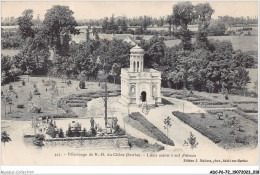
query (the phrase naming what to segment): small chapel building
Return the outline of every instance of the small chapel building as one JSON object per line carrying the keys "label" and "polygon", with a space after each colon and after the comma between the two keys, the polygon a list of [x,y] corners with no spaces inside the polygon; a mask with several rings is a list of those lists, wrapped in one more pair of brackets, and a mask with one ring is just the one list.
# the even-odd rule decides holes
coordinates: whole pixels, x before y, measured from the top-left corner
{"label": "small chapel building", "polygon": [[151,68],[144,68],[144,50],[137,45],[130,50],[130,68],[121,68],[121,102],[126,105],[135,105],[140,106],[144,104],[155,106],[156,105],[161,104],[161,72]]}

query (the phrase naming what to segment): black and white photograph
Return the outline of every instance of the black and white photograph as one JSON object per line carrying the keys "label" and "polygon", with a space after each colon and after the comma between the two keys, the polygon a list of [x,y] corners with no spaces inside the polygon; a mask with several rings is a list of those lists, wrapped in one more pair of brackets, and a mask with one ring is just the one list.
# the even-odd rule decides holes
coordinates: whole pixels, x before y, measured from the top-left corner
{"label": "black and white photograph", "polygon": [[[1,1],[1,166],[96,166],[198,166],[241,166],[248,165],[257,167],[258,163],[258,1],[65,1]],[[248,173],[259,173],[259,169],[255,169]],[[219,174],[219,172],[207,172],[213,174]]]}

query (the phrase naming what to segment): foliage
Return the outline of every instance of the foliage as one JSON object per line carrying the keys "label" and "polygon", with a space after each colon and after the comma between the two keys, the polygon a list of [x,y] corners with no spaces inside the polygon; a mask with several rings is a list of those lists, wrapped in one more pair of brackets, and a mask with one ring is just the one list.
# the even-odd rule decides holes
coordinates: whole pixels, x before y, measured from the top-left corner
{"label": "foliage", "polygon": [[223,22],[218,20],[219,21],[213,21],[210,23],[209,30],[209,34],[215,36],[223,36],[225,33],[227,29],[224,23]]}
{"label": "foliage", "polygon": [[41,95],[38,89],[39,88],[35,88],[34,93],[32,94],[37,95]]}
{"label": "foliage", "polygon": [[33,11],[32,9],[28,9],[23,12],[23,16],[19,17],[17,21],[17,23],[19,26],[19,32],[23,40],[24,39],[25,39],[29,37],[33,38],[35,33],[35,32],[32,27],[33,25],[32,18],[33,20]]}
{"label": "foliage", "polygon": [[15,78],[16,78],[21,74],[21,70],[15,66],[14,66],[12,58],[8,56],[1,55],[1,83],[2,85],[6,83],[8,83],[15,80]]}
{"label": "foliage", "polygon": [[59,132],[58,136],[60,137],[58,138],[64,138],[64,133],[62,129],[60,129]]}
{"label": "foliage", "polygon": [[30,108],[30,112],[33,113],[40,113],[41,112],[41,108],[37,107],[34,106],[31,110]]}
{"label": "foliage", "polygon": [[1,39],[1,48],[4,49],[20,49],[22,47],[23,41],[23,40],[19,34],[17,30],[14,31],[10,29],[9,30],[5,29],[4,31],[2,28]]}
{"label": "foliage", "polygon": [[171,126],[172,126],[171,122],[171,119],[168,115],[168,117],[164,119],[164,128],[167,129],[167,137],[168,135],[168,131]]}
{"label": "foliage", "polygon": [[191,33],[189,29],[188,28],[188,24],[189,24],[193,21],[194,17],[194,7],[191,2],[178,2],[177,4],[173,6],[173,16],[175,20],[176,18],[176,24],[179,24],[181,27],[178,32],[177,36],[181,39],[181,44],[183,49],[186,50],[190,50],[191,48]]}
{"label": "foliage", "polygon": [[5,131],[2,131],[1,136],[1,142],[5,143],[4,144],[4,146],[6,142],[12,141],[10,137],[9,138],[9,134]]}
{"label": "foliage", "polygon": [[24,108],[24,104],[19,104],[18,103],[17,108],[22,108],[20,109]]}
{"label": "foliage", "polygon": [[40,147],[44,146],[45,136],[42,134],[36,134],[33,142],[34,144],[35,145],[39,147]]}
{"label": "foliage", "polygon": [[53,139],[54,138],[57,137],[55,136],[59,134],[58,130],[57,130],[55,125],[51,122],[50,122],[47,129],[46,134],[50,135]]}
{"label": "foliage", "polygon": [[202,48],[207,48],[209,42],[207,38],[209,32],[208,31],[209,23],[210,25],[211,16],[214,12],[214,11],[211,7],[209,3],[201,3],[199,4],[198,4],[194,7],[195,11],[195,18],[197,18],[199,24],[198,25],[198,31],[196,37],[196,41],[197,47]]}
{"label": "foliage", "polygon": [[85,81],[84,80],[80,80],[79,85],[80,89],[85,89]]}
{"label": "foliage", "polygon": [[26,85],[26,84],[24,80],[22,82],[23,87],[24,86]]}
{"label": "foliage", "polygon": [[187,142],[185,139],[184,144],[188,146],[189,144],[192,149],[193,149],[197,147],[198,143],[196,139],[196,138],[192,132],[190,132],[190,135],[188,139],[187,138]]}
{"label": "foliage", "polygon": [[44,28],[44,36],[47,38],[48,42],[57,54],[64,56],[64,55],[68,55],[70,38],[69,37],[69,33],[74,34],[78,34],[78,30],[74,29],[77,25],[77,24],[73,15],[74,11],[70,10],[68,6],[64,6],[56,5],[51,8],[52,9],[48,9],[43,22]]}

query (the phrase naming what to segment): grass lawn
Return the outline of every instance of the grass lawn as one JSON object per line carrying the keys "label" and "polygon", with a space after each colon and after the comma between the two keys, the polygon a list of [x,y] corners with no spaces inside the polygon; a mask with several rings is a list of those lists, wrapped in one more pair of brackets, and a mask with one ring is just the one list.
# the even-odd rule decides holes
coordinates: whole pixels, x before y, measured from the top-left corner
{"label": "grass lawn", "polygon": [[258,129],[257,124],[252,121],[245,118],[232,111],[224,110],[223,115],[219,120],[218,114],[207,114],[207,113],[203,116],[198,113],[189,113],[173,112],[173,115],[177,117],[184,122],[207,137],[220,146],[226,149],[248,147],[256,147],[257,145],[258,133]]}

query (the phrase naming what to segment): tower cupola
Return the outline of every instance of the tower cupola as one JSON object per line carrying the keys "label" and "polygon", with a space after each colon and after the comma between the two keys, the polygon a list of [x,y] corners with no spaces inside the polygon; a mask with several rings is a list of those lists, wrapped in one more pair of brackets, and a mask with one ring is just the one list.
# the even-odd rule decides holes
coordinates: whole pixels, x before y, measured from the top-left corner
{"label": "tower cupola", "polygon": [[144,50],[137,45],[131,49],[130,52],[130,72],[142,72],[143,70],[143,62]]}

